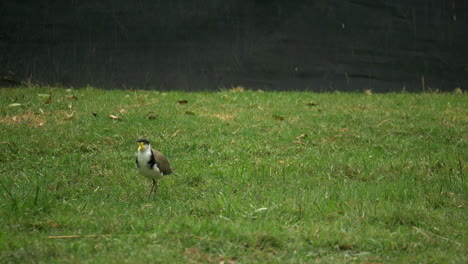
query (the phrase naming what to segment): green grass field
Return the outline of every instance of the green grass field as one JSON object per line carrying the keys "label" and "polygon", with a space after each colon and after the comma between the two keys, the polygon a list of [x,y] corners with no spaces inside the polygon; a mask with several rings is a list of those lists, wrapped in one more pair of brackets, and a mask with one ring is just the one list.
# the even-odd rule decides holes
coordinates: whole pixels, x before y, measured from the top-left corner
{"label": "green grass field", "polygon": [[[3,88],[0,94],[0,263],[334,263],[467,263],[466,162],[468,151],[468,95],[455,93],[389,94],[286,92],[245,91],[241,89],[206,92],[106,91],[92,88],[74,89],[44,88]],[[135,166],[136,140],[143,136],[169,158],[176,172],[162,180],[155,200],[146,198],[152,183],[138,174]]]}

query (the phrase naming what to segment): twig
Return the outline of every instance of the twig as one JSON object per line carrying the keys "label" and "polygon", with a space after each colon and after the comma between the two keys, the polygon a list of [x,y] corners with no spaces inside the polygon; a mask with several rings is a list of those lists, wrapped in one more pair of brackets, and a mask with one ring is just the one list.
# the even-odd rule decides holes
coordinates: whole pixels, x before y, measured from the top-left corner
{"label": "twig", "polygon": [[63,239],[80,238],[88,238],[105,237],[111,237],[111,235],[83,235],[85,236],[77,235],[63,235],[59,236],[48,236],[49,239]]}
{"label": "twig", "polygon": [[377,123],[377,127],[379,127],[383,124],[389,121],[388,119],[385,119],[382,121],[378,124]]}
{"label": "twig", "polygon": [[422,235],[427,238],[432,238],[427,234],[429,234],[436,237],[444,240],[450,242],[457,244],[459,246],[463,245],[460,243],[441,236],[428,231],[423,230],[415,226],[413,226],[414,229]]}

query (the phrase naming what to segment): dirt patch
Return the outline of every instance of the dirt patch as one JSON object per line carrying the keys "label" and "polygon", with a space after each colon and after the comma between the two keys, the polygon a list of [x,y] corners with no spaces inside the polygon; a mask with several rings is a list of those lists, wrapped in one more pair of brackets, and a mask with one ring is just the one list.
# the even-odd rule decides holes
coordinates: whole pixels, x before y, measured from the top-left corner
{"label": "dirt patch", "polygon": [[226,114],[213,114],[212,116],[219,119],[223,121],[228,121],[226,122],[232,121],[235,117],[234,115]]}
{"label": "dirt patch", "polygon": [[42,114],[29,111],[25,112],[17,115],[9,116],[2,118],[0,118],[0,123],[12,125],[15,124],[24,124],[30,127],[43,126],[45,123],[45,119],[41,118],[40,115]]}

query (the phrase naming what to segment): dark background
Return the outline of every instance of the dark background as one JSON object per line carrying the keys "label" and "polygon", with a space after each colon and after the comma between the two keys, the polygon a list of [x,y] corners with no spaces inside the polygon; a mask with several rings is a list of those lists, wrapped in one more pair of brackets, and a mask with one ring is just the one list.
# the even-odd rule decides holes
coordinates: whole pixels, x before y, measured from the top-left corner
{"label": "dark background", "polygon": [[458,87],[466,89],[468,82],[468,1],[436,0],[244,0],[95,0],[91,1],[67,0],[1,0],[0,5],[0,84],[6,86],[28,81],[41,84],[81,87],[88,85],[104,88],[128,88],[175,90],[216,90],[220,88],[241,85],[247,88],[269,90],[358,91],[369,89],[377,92],[438,90],[451,91]]}

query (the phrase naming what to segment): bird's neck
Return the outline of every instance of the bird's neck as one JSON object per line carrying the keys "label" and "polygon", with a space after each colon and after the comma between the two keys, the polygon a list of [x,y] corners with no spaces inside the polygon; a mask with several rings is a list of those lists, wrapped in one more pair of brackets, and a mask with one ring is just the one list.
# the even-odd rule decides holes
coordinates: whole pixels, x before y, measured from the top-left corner
{"label": "bird's neck", "polygon": [[146,154],[151,153],[151,148],[152,147],[148,146],[146,148],[139,151],[139,154]]}

